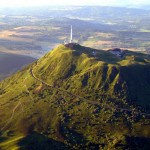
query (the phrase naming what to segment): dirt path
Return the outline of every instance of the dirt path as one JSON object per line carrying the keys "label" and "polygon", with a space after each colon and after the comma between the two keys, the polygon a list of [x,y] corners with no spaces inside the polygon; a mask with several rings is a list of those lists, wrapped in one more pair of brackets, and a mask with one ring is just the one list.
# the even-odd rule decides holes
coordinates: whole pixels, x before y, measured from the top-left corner
{"label": "dirt path", "polygon": [[[19,101],[17,104],[17,106],[16,104],[14,108],[13,108],[11,117],[7,120],[6,124],[1,128],[1,132],[2,131],[9,125],[13,118],[16,110],[20,105],[21,107],[22,112],[24,112],[24,109],[22,104],[20,100]],[[29,90],[28,90],[26,85],[25,82],[27,80],[27,76],[23,81],[23,83],[26,89],[27,93],[29,93],[30,98],[33,100],[32,96],[30,94]]]}
{"label": "dirt path", "polygon": [[[19,106],[19,105],[22,106],[21,101],[20,103],[20,100],[15,107],[13,109],[11,117],[7,120],[6,124],[1,128],[1,131],[5,129],[12,120],[14,116],[14,114],[16,110]],[[22,107],[22,111],[23,111],[23,107]]]}

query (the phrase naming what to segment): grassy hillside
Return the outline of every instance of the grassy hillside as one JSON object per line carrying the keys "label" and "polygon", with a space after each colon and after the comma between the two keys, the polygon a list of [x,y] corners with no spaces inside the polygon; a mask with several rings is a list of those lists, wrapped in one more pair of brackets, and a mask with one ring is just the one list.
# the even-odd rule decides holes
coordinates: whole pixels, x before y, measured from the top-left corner
{"label": "grassy hillside", "polygon": [[148,149],[150,145],[150,122],[149,118],[150,114],[149,110],[150,102],[149,103],[150,95],[150,58],[146,55],[127,51],[124,58],[119,58],[108,52],[93,49],[74,44],[70,45],[61,45],[56,48],[34,63],[25,68],[11,77],[1,82],[0,87],[0,127],[1,131],[0,146],[1,150],[10,149],[34,149],[47,150],[51,147],[54,149],[90,149],[88,150],[107,149]]}
{"label": "grassy hillside", "polygon": [[[110,54],[109,52],[105,52],[100,50],[96,50],[84,47],[78,45],[74,46],[73,50],[71,50],[62,45],[51,52],[44,56],[44,57],[37,61],[37,65],[34,68],[34,72],[38,78],[39,78],[54,86],[63,88],[77,94],[84,96],[92,93],[92,95],[100,93],[100,95],[105,94],[115,98],[120,98],[118,97],[124,98],[128,97],[128,99],[138,101],[143,101],[140,99],[144,99],[145,105],[150,105],[148,101],[150,97],[149,90],[150,92],[150,81],[149,77],[150,73],[150,57],[146,55],[142,54],[135,53],[127,51],[124,58],[119,58],[114,55]],[[93,52],[96,53],[94,56]]]}

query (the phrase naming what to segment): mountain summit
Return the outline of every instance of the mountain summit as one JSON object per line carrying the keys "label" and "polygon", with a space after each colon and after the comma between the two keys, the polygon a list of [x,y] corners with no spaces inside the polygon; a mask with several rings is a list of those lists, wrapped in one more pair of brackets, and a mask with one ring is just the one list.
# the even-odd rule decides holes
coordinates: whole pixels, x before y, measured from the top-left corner
{"label": "mountain summit", "polygon": [[150,95],[150,59],[148,55],[127,51],[123,57],[118,57],[108,51],[97,50],[82,46],[78,44],[73,43],[65,45],[60,45],[32,64],[0,83],[0,127],[1,131],[0,146],[2,150],[11,147],[10,149],[24,147],[24,149],[43,149],[47,150],[51,148],[54,149],[125,149],[137,149],[141,148],[148,149],[150,145],[149,115]]}

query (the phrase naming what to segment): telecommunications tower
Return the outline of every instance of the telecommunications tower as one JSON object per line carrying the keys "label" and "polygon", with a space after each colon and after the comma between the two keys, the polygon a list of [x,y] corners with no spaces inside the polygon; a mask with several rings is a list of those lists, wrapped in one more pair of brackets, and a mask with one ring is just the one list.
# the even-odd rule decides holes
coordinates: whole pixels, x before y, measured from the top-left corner
{"label": "telecommunications tower", "polygon": [[70,37],[70,43],[72,43],[73,39],[73,35],[72,26],[71,24],[71,28]]}

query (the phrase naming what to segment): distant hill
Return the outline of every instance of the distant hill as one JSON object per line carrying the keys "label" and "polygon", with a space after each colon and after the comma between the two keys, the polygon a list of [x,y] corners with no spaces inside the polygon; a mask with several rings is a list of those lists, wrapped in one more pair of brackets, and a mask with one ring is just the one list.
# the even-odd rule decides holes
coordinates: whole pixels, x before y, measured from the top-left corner
{"label": "distant hill", "polygon": [[121,58],[107,51],[93,49],[79,45],[74,43],[75,44],[60,45],[35,62],[25,68],[12,76],[1,82],[0,87],[0,127],[1,131],[0,146],[2,150],[7,148],[14,149],[24,148],[25,149],[49,150],[50,147],[55,150],[76,149],[74,150],[83,149],[93,150],[104,149],[120,150],[132,149],[142,149],[146,150],[149,149],[150,143],[150,118],[149,120],[150,112],[150,77],[150,57],[144,54],[126,51],[124,57]]}
{"label": "distant hill", "polygon": [[0,52],[0,80],[1,80],[9,76],[13,73],[14,73],[20,69],[24,66],[35,61],[35,59],[31,57],[26,56],[18,55],[13,54],[5,53]]}
{"label": "distant hill", "polygon": [[[2,8],[0,9],[0,13],[3,15],[15,15],[13,16],[20,15],[18,16],[25,15],[32,15],[40,17],[80,17],[91,18],[100,17],[104,18],[109,17],[116,17],[137,16],[135,15],[142,16],[148,15],[150,14],[149,10],[145,10],[142,8],[134,8],[120,7],[102,6],[57,6],[45,6],[41,7],[28,7],[28,9],[25,7],[19,8],[21,7],[15,8]],[[144,8],[148,7],[149,6],[144,6]]]}
{"label": "distant hill", "polygon": [[150,10],[150,5],[136,5],[138,6],[134,6],[137,8],[146,10]]}
{"label": "distant hill", "polygon": [[75,16],[86,17],[88,13],[88,17],[90,18],[91,16],[91,18],[100,17],[104,18],[108,17],[110,19],[112,17],[116,17],[114,18],[119,17],[136,16],[136,15],[143,16],[147,13],[148,16],[150,14],[149,10],[147,10],[135,8],[118,7],[101,6],[96,6],[90,7],[92,6],[88,6],[86,7],[81,7],[81,9],[75,10],[70,13],[70,15]]}

